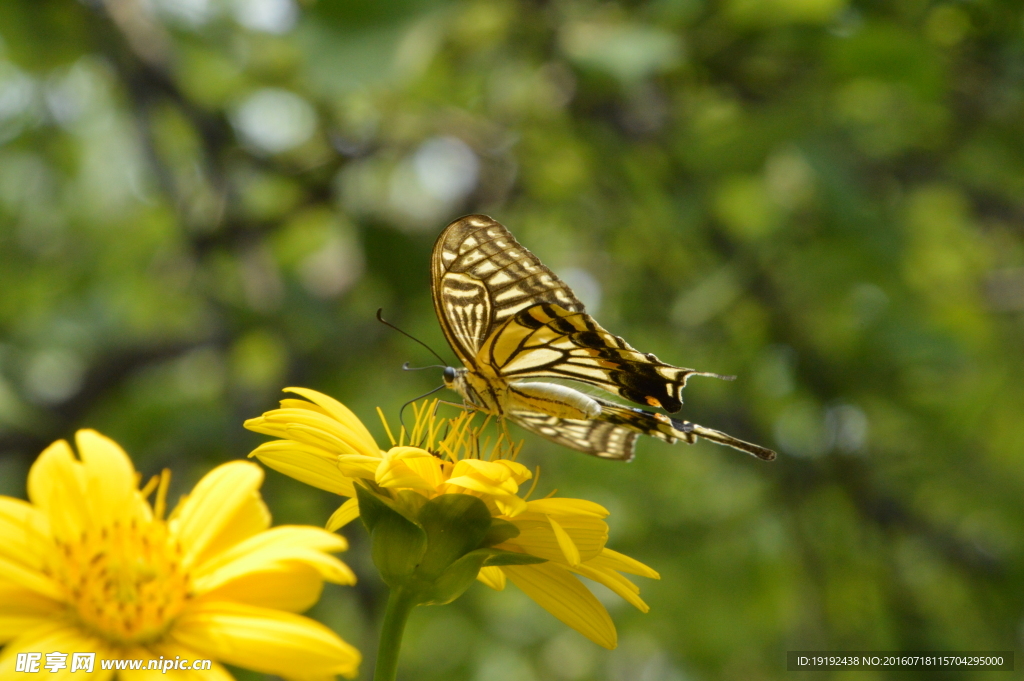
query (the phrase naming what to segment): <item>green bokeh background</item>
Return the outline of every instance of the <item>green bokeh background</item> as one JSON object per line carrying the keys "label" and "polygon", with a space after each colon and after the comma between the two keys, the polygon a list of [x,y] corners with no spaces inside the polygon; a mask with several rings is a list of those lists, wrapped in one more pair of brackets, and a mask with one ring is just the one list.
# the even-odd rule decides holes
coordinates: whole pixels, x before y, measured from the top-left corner
{"label": "green bokeh background", "polygon": [[[1024,10],[1012,0],[670,0],[626,2],[511,0],[365,2],[270,0],[1,0],[0,5],[0,493],[23,496],[26,469],[45,444],[91,426],[122,442],[146,476],[169,466],[179,495],[218,462],[245,456],[263,438],[242,430],[242,421],[273,407],[285,385],[314,387],[346,402],[383,438],[373,407],[395,416],[401,403],[439,384],[439,371],[402,372],[401,363],[430,364],[426,351],[373,320],[376,308],[450,358],[429,303],[428,257],[435,236],[449,220],[471,211],[491,214],[568,281],[605,327],[671,363],[739,376],[736,382],[693,379],[682,416],[780,450],[772,465],[717,446],[642,442],[633,464],[598,461],[528,436],[522,461],[543,466],[539,491],[592,499],[610,508],[611,546],[660,570],[662,581],[640,580],[652,612],[643,615],[599,589],[619,627],[620,647],[608,653],[565,627],[511,587],[499,594],[477,584],[454,605],[419,609],[411,621],[399,677],[427,681],[662,681],[787,678],[786,650],[1020,650],[1024,594]],[[350,526],[347,560],[361,577],[357,588],[329,588],[313,613],[365,652],[368,679],[384,596],[360,527]],[[323,523],[340,500],[270,472],[263,488],[277,523]],[[990,678],[954,671],[805,673],[800,678]]]}

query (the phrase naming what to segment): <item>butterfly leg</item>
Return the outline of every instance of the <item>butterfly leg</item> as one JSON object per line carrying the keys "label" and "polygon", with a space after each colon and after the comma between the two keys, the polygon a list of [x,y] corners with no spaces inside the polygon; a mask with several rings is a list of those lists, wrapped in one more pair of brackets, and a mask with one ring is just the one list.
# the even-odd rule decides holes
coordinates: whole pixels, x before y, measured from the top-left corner
{"label": "butterfly leg", "polygon": [[499,419],[501,425],[500,425],[503,435],[506,439],[509,444],[512,444],[514,441],[508,428],[508,421],[504,417]]}
{"label": "butterfly leg", "polygon": [[482,409],[471,404],[465,401],[460,403],[457,403],[445,400],[440,400],[440,399],[436,401],[438,405],[442,404],[455,407],[467,411],[483,411]]}

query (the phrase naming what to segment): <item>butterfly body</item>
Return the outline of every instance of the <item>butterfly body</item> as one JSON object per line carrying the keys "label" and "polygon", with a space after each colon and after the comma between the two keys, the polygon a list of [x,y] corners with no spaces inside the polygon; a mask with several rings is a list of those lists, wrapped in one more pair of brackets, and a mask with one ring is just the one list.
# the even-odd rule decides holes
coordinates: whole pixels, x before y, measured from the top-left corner
{"label": "butterfly body", "polygon": [[468,405],[484,412],[503,417],[526,411],[536,411],[560,418],[589,419],[597,418],[601,412],[601,405],[588,395],[563,385],[540,382],[516,382],[504,384],[498,381],[489,382],[481,376],[463,369],[455,369],[450,379],[446,377],[446,386],[459,394]]}
{"label": "butterfly body", "polygon": [[444,334],[465,367],[445,369],[445,385],[457,392],[468,406],[507,419],[560,444],[604,458],[631,460],[637,435],[646,434],[671,443],[681,439],[691,443],[700,436],[770,460],[774,452],[709,428],[599,398],[561,384],[543,382],[535,379],[569,380],[593,386],[639,404],[674,412],[682,407],[682,391],[689,375],[723,376],[665,364],[652,354],[638,352],[621,338],[606,331],[590,316],[566,284],[516,241],[505,227],[485,215],[470,215],[450,223],[437,239],[432,256],[432,298]]}

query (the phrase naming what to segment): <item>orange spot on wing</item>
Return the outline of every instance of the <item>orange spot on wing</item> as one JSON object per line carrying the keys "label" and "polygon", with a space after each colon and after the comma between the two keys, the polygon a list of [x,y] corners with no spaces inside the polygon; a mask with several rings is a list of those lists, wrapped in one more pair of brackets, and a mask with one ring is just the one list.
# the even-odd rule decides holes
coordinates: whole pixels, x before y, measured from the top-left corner
{"label": "orange spot on wing", "polygon": [[662,405],[659,400],[649,395],[646,399],[647,404],[653,407],[662,408]]}

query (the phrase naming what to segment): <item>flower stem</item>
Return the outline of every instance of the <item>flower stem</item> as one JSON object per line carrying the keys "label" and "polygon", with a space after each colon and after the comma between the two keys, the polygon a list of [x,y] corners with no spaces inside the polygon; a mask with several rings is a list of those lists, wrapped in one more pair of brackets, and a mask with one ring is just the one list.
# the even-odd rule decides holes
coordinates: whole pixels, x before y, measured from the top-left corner
{"label": "flower stem", "polygon": [[374,681],[395,681],[397,672],[398,661],[404,629],[409,616],[416,604],[415,596],[406,589],[399,587],[390,591],[380,636],[374,676]]}

